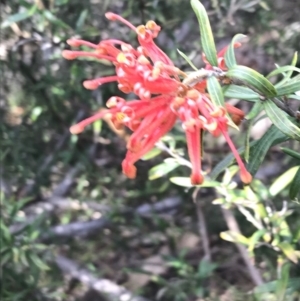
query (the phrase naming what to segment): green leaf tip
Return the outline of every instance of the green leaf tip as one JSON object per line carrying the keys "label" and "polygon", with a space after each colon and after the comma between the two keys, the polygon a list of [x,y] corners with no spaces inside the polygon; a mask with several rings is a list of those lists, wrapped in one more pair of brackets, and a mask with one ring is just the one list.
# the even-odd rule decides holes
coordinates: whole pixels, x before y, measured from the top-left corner
{"label": "green leaf tip", "polygon": [[217,53],[213,36],[208,16],[204,7],[200,1],[196,0],[191,0],[191,5],[195,13],[198,20],[200,31],[200,38],[202,50],[204,53],[208,62],[213,66],[218,66]]}

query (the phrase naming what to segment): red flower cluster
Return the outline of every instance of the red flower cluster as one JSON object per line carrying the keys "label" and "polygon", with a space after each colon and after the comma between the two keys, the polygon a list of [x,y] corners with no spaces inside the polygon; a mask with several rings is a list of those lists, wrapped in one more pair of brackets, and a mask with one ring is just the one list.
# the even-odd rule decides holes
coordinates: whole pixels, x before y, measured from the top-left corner
{"label": "red flower cluster", "polygon": [[[139,99],[131,101],[118,97],[112,97],[107,102],[108,109],[94,115],[71,127],[71,133],[77,134],[83,131],[86,126],[108,114],[116,128],[127,127],[133,131],[127,145],[128,151],[122,164],[123,172],[130,178],[134,178],[136,174],[135,162],[137,161],[153,148],[156,142],[172,128],[179,117],[186,134],[189,158],[192,164],[191,184],[201,184],[204,179],[201,169],[201,131],[206,130],[214,136],[223,135],[235,156],[240,169],[241,178],[244,183],[248,183],[253,179],[246,169],[237,151],[228,134],[228,120],[227,113],[231,114],[239,121],[244,117],[244,113],[238,109],[227,104],[226,107],[216,107],[205,92],[206,86],[205,80],[190,86],[179,79],[187,75],[177,68],[176,68],[168,56],[154,43],[153,39],[158,35],[160,28],[154,21],[149,21],[145,26],[141,25],[136,27],[118,15],[111,13],[106,13],[106,17],[111,20],[119,20],[136,32],[140,46],[136,49],[123,41],[111,39],[102,41],[97,45],[83,40],[71,39],[66,42],[71,46],[89,46],[94,51],[76,51],[64,50],[62,56],[67,59],[75,59],[79,57],[91,57],[110,61],[115,65],[116,75],[89,80],[82,83],[86,89],[96,89],[102,84],[114,81],[118,82],[118,88],[125,93],[135,92]],[[225,69],[223,56],[224,50],[218,54],[220,68]],[[213,68],[207,63],[206,70]]]}

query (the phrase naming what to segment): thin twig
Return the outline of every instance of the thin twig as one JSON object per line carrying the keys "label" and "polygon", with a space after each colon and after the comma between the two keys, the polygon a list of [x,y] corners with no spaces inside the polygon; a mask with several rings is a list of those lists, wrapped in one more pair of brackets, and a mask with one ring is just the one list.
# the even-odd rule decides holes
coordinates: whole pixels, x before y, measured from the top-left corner
{"label": "thin twig", "polygon": [[[261,285],[264,283],[262,278],[260,274],[253,264],[252,260],[249,256],[247,249],[242,245],[237,243],[236,245],[238,249],[240,254],[244,261],[248,269],[250,276],[252,280],[255,285]],[[241,232],[238,224],[234,216],[234,215],[230,209],[226,209],[222,207],[221,208],[222,212],[227,225],[229,230],[235,233],[240,234],[241,234]]]}
{"label": "thin twig", "polygon": [[198,198],[198,194],[200,190],[200,186],[194,190],[193,195],[193,200],[195,204],[196,208],[197,215],[198,221],[198,227],[201,238],[203,249],[205,254],[204,259],[208,261],[209,263],[211,260],[211,253],[210,249],[208,233],[206,225],[205,216],[202,209],[202,205],[199,199]]}

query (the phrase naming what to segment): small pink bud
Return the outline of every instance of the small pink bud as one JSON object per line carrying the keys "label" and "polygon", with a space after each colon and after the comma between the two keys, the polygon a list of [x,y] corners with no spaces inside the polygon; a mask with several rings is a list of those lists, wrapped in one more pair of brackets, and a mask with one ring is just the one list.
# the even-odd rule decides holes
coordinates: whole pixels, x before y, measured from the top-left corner
{"label": "small pink bud", "polygon": [[71,134],[81,134],[79,133],[83,132],[84,128],[85,127],[83,127],[78,124],[76,124],[72,126],[71,125],[70,130]]}
{"label": "small pink bud", "polygon": [[78,56],[79,55],[70,50],[63,50],[62,53],[62,55],[65,59],[72,60],[76,59]]}
{"label": "small pink bud", "polygon": [[82,43],[82,41],[75,39],[69,39],[65,42],[67,42],[67,44],[73,47],[77,47],[81,45]]}
{"label": "small pink bud", "polygon": [[240,175],[241,180],[244,184],[248,184],[251,183],[252,179],[252,175],[246,170],[241,170]]}
{"label": "small pink bud", "polygon": [[83,82],[83,85],[86,89],[93,90],[97,89],[99,87],[99,83],[97,81],[93,80],[87,80]]}
{"label": "small pink bud", "polygon": [[115,14],[111,12],[107,12],[106,14],[105,12],[105,17],[109,20],[114,21],[118,19],[118,16]]}
{"label": "small pink bud", "polygon": [[136,173],[137,171],[136,167],[132,164],[129,163],[125,160],[123,160],[122,165],[123,172],[128,178],[133,179],[136,177]]}
{"label": "small pink bud", "polygon": [[204,179],[203,175],[199,172],[195,173],[193,172],[190,177],[191,181],[191,184],[194,185],[201,185],[203,183]]}

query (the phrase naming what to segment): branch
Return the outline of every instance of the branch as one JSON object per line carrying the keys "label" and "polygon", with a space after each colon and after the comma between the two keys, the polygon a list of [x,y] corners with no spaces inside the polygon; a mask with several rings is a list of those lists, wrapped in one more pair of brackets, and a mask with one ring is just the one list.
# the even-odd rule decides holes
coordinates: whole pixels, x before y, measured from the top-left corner
{"label": "branch", "polygon": [[[43,234],[41,238],[42,242],[47,242],[54,237],[66,238],[71,237],[84,237],[96,232],[101,229],[106,227],[110,227],[112,224],[109,218],[103,217],[91,221],[75,222],[64,225],[60,225],[50,228],[48,233]],[[162,213],[169,212],[177,208],[182,202],[181,197],[171,197],[163,200],[159,202],[152,204],[144,204],[140,206],[134,210],[130,208],[125,208],[119,213],[129,217],[135,215],[142,217],[151,217],[155,213],[157,214]]]}
{"label": "branch", "polygon": [[[243,245],[236,243],[237,249],[238,247],[239,252],[245,263],[248,269],[250,276],[252,280],[255,285],[261,285],[264,283],[262,278],[258,271],[253,264],[251,258],[250,258],[247,250]],[[229,230],[239,234],[241,234],[241,232],[238,224],[231,210],[227,209],[226,209],[221,206],[221,208],[224,218],[229,229]]]}
{"label": "branch", "polygon": [[58,256],[55,258],[55,262],[58,268],[64,273],[69,275],[73,278],[81,282],[105,297],[110,301],[115,301],[119,300],[121,301],[125,300],[136,301],[149,301],[149,300],[139,296],[135,296],[132,292],[108,279],[101,279],[97,278],[88,271],[82,268],[75,262],[63,256]]}
{"label": "branch", "polygon": [[205,216],[202,209],[202,204],[201,204],[199,199],[198,198],[198,194],[200,190],[200,186],[194,190],[193,197],[194,202],[196,206],[196,210],[198,219],[198,227],[200,235],[205,256],[204,258],[209,262],[211,261],[211,253],[210,249],[208,233],[206,225]]}

